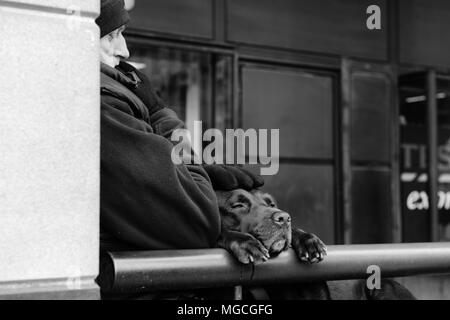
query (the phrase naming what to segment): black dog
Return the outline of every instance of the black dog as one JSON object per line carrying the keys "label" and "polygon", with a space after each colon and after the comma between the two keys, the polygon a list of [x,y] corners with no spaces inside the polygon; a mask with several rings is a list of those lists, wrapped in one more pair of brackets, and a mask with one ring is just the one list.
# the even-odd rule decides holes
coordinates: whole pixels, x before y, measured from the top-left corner
{"label": "black dog", "polygon": [[[318,263],[326,256],[326,246],[317,236],[297,228],[292,228],[290,215],[278,208],[272,196],[257,190],[249,192],[242,189],[237,189],[232,191],[216,191],[222,220],[222,232],[218,245],[227,250],[242,263],[246,264],[250,263],[257,264],[262,263],[291,247],[302,262]],[[268,298],[281,299],[359,299],[368,300],[391,299],[416,299],[406,288],[393,280],[383,279],[381,285],[381,289],[369,291],[364,280],[327,282],[301,285],[296,288],[281,288],[277,286],[269,286],[264,288]]]}

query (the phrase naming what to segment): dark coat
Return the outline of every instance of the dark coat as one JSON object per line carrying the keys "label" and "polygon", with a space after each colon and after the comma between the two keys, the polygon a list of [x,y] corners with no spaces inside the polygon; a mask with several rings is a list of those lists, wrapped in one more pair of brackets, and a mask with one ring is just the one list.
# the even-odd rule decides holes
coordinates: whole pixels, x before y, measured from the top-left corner
{"label": "dark coat", "polygon": [[131,80],[115,69],[102,64],[101,81],[101,198],[101,249],[110,251],[129,250],[203,248],[215,246],[220,230],[220,221],[217,201],[209,179],[203,168],[197,165],[174,165],[171,159],[172,143],[169,139],[173,130],[184,126],[172,110],[165,108],[150,115],[142,101],[127,88]]}

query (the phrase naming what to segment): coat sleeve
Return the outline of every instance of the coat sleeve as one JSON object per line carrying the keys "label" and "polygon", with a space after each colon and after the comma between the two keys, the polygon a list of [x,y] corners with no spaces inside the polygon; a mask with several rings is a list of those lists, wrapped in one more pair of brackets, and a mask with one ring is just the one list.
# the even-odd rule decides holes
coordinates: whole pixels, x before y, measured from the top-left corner
{"label": "coat sleeve", "polygon": [[[154,133],[149,124],[135,118],[123,110],[127,109],[113,107],[102,96],[101,121],[101,229],[118,240],[140,249],[173,249],[214,247],[220,232],[219,212],[216,197],[206,172],[201,166],[191,165],[175,165],[171,159],[172,143],[162,135]],[[164,126],[166,135],[171,126]]]}

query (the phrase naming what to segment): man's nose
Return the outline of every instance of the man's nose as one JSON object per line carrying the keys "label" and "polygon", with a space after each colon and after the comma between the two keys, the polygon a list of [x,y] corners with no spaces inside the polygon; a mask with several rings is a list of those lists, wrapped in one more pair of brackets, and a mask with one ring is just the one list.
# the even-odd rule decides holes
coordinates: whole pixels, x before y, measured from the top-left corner
{"label": "man's nose", "polygon": [[286,224],[291,222],[291,218],[289,214],[285,212],[281,211],[279,211],[272,214],[272,220],[277,224],[281,225]]}
{"label": "man's nose", "polygon": [[130,55],[128,50],[125,38],[124,39],[123,35],[120,35],[120,39],[118,44],[116,48],[116,54],[117,56],[121,56],[124,59],[128,59]]}

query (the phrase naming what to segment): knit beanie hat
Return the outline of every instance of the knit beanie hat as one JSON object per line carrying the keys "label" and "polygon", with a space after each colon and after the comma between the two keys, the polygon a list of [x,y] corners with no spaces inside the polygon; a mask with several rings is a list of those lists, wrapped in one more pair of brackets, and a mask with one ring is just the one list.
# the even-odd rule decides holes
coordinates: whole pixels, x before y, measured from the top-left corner
{"label": "knit beanie hat", "polygon": [[101,0],[101,5],[100,16],[95,20],[97,24],[100,28],[100,36],[101,38],[106,35],[120,27],[129,22],[130,18],[128,13],[125,8],[124,0]]}

